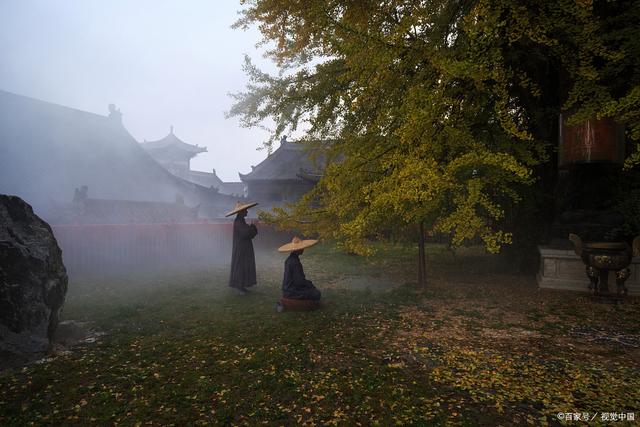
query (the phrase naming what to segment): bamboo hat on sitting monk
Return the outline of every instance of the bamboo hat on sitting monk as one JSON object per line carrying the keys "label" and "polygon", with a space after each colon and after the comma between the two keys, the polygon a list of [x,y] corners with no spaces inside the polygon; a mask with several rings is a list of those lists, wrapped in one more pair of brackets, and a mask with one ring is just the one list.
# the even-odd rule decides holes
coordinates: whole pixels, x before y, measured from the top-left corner
{"label": "bamboo hat on sitting monk", "polygon": [[278,252],[291,252],[307,248],[312,246],[319,242],[316,240],[311,239],[307,240],[303,240],[295,236],[290,243],[288,243],[278,248]]}
{"label": "bamboo hat on sitting monk", "polygon": [[257,202],[253,203],[244,204],[238,201],[235,206],[234,210],[231,211],[226,214],[225,217],[229,217],[230,216],[238,213],[244,210],[246,210],[259,204]]}

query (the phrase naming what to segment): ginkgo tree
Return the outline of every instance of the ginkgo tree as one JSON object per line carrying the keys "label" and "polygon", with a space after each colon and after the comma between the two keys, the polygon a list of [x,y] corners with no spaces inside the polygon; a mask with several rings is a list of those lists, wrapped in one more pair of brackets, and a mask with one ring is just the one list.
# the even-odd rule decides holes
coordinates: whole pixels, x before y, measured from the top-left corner
{"label": "ginkgo tree", "polygon": [[371,249],[368,242],[394,231],[419,228],[420,244],[419,281],[424,284],[424,233],[446,235],[454,247],[479,237],[492,253],[511,242],[512,234],[503,227],[506,209],[521,200],[522,189],[536,180],[536,165],[551,163],[557,115],[560,111],[572,111],[574,120],[610,114],[626,124],[636,139],[640,136],[638,58],[637,2],[607,2],[601,5],[588,1],[523,2],[518,0],[323,0],[246,0],[237,27],[259,26],[268,54],[281,68],[276,76],[263,73],[246,58],[245,69],[251,80],[245,92],[234,95],[236,101],[229,114],[240,118],[244,126],[255,126],[270,118],[276,124],[270,144],[288,132],[303,129],[305,142],[327,162],[317,187],[295,204],[274,210],[267,218],[282,225],[333,239],[351,251],[367,254]]}

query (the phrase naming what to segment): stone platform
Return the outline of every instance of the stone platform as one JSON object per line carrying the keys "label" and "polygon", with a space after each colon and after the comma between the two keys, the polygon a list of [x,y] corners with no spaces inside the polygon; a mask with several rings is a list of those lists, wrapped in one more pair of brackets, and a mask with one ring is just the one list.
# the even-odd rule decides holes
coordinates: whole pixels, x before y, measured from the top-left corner
{"label": "stone platform", "polygon": [[[589,292],[589,280],[585,273],[586,268],[580,257],[576,255],[574,251],[570,249],[560,249],[549,247],[539,246],[540,260],[540,267],[537,276],[537,281],[539,288],[544,288],[576,291]],[[629,295],[640,296],[640,257],[634,257],[630,266],[631,274],[625,284],[628,289]],[[616,292],[615,276],[613,272],[609,272],[609,288],[610,292]]]}

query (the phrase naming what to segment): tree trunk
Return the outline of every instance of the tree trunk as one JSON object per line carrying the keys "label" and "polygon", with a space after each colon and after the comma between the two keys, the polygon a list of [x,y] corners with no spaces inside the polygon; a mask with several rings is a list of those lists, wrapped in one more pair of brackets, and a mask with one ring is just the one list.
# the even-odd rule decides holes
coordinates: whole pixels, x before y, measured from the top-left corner
{"label": "tree trunk", "polygon": [[425,245],[424,222],[421,220],[419,229],[420,229],[419,243],[418,262],[418,286],[421,290],[426,288],[426,260]]}

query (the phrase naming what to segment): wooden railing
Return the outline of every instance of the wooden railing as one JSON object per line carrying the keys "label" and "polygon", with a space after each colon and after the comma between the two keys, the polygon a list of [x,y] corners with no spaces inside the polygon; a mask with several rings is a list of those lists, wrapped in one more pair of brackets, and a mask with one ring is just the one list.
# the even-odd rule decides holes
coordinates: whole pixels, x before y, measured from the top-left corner
{"label": "wooden railing", "polygon": [[[124,274],[139,271],[196,268],[225,264],[230,262],[232,243],[232,222],[223,223],[120,224],[86,225],[55,225],[51,227],[63,253],[63,260],[70,276]],[[254,241],[255,248],[273,250],[291,238],[289,234],[278,232],[266,225],[258,224],[259,232]]]}

